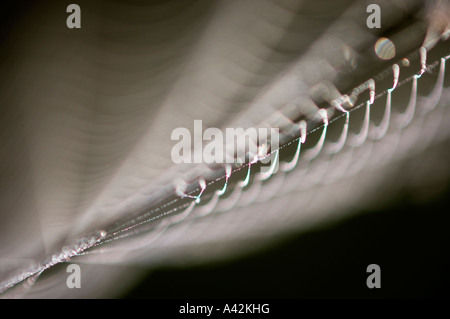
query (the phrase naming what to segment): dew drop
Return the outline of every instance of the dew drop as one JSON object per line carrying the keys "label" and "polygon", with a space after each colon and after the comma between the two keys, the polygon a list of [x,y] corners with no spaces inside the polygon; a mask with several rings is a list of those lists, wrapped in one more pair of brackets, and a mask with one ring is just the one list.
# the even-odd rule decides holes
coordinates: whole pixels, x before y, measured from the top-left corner
{"label": "dew drop", "polygon": [[401,60],[403,66],[408,67],[410,65],[410,61],[406,58],[403,58],[402,61]]}
{"label": "dew drop", "polygon": [[387,38],[381,37],[376,41],[375,46],[375,52],[379,58],[385,60],[389,60],[395,57],[395,47],[392,41]]}

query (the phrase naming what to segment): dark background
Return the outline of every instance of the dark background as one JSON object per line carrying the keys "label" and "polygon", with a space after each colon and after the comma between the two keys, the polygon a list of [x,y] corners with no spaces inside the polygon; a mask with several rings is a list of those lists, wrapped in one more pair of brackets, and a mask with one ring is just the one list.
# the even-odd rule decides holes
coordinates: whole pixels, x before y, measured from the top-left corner
{"label": "dark background", "polygon": [[[248,298],[385,298],[450,298],[450,291],[450,261],[448,257],[450,234],[448,230],[450,219],[448,206],[450,202],[450,190],[449,187],[427,202],[417,203],[413,193],[406,192],[400,196],[386,209],[361,212],[336,224],[324,225],[308,232],[295,235],[280,243],[265,250],[232,261],[185,268],[161,268],[151,271],[133,290],[121,296],[127,298]],[[369,289],[366,285],[367,276],[366,267],[373,263],[381,267],[381,289]]]}
{"label": "dark background", "polygon": [[[309,231],[291,236],[284,241],[244,257],[219,263],[213,263],[185,268],[168,267],[149,270],[147,275],[131,290],[119,297],[128,298],[349,298],[450,298],[449,260],[448,255],[450,241],[449,224],[450,189],[448,187],[429,201],[417,203],[413,193],[406,191],[386,208],[359,212],[337,223],[325,224]],[[7,1],[0,11],[0,42],[4,42],[16,25],[18,16],[27,12],[31,14],[39,7],[31,1]],[[366,267],[373,263],[381,266],[381,289],[368,289],[366,285]],[[8,51],[4,47],[3,54]]]}

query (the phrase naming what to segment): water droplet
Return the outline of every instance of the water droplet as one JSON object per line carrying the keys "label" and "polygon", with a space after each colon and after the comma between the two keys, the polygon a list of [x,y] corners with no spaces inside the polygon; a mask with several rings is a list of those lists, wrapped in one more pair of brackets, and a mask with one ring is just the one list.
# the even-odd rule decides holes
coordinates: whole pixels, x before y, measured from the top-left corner
{"label": "water droplet", "polygon": [[258,147],[258,156],[260,157],[264,157],[266,154],[267,156],[268,148],[266,144],[263,144]]}
{"label": "water droplet", "polygon": [[241,167],[244,163],[244,161],[239,157],[238,156],[235,160],[235,163],[236,167]]}
{"label": "water droplet", "polygon": [[410,61],[406,58],[403,58],[402,61],[402,65],[406,67],[408,67],[410,65]]}
{"label": "water droplet", "polygon": [[376,41],[375,46],[375,52],[379,58],[385,60],[389,60],[395,57],[395,47],[392,41],[387,38],[381,37]]}

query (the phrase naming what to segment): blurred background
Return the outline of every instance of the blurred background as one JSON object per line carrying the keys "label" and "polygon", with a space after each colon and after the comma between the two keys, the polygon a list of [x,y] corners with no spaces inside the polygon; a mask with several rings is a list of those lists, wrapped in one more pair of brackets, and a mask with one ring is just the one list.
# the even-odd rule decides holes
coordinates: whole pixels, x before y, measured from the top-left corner
{"label": "blurred background", "polygon": [[[406,192],[382,209],[361,212],[337,223],[328,223],[304,233],[295,234],[249,256],[193,267],[161,267],[148,272],[133,288],[125,292],[121,297],[128,298],[172,298],[176,299],[193,298],[271,298],[277,299],[320,298],[395,298],[448,299],[450,295],[447,288],[450,283],[448,272],[450,264],[448,255],[449,235],[447,228],[449,221],[448,207],[450,194],[448,189],[437,192],[432,196],[418,201],[416,192]],[[381,289],[368,289],[365,283],[368,275],[366,271],[367,266],[374,263],[381,267]]]}
{"label": "blurred background", "polygon": [[[108,242],[70,261],[82,265],[82,289],[66,288],[66,260],[19,284],[4,297],[53,298],[379,298],[448,298],[448,210],[450,168],[449,75],[443,72],[442,93],[435,109],[426,114],[424,106],[432,104],[442,57],[448,56],[449,4],[445,1],[292,1],[288,0],[240,1],[76,1],[81,9],[81,29],[68,29],[66,8],[72,1],[20,1],[6,1],[0,10],[0,214],[0,283],[40,267],[67,245],[96,231],[105,230]],[[377,99],[372,106],[371,124],[380,122],[385,111],[386,90],[392,86],[392,64],[399,64],[401,85],[392,95],[392,124],[397,114],[405,111],[411,96],[411,77],[421,69],[419,48],[426,45],[429,69],[418,81],[417,109],[409,126],[400,130],[391,124],[384,140],[368,141],[356,149],[346,145],[337,155],[323,154],[312,162],[301,162],[291,173],[276,173],[269,181],[258,184],[254,171],[249,186],[241,190],[237,184],[245,175],[245,169],[234,175],[225,196],[215,209],[220,213],[198,218],[194,209],[192,218],[171,227],[155,240],[150,236],[160,224],[156,221],[138,225],[137,220],[157,216],[150,214],[175,199],[174,186],[180,178],[188,182],[188,190],[195,191],[200,177],[212,182],[202,198],[201,209],[223,185],[223,168],[204,165],[176,165],[170,160],[172,130],[178,127],[192,128],[194,119],[202,119],[205,127],[280,127],[282,143],[291,143],[279,156],[285,163],[295,154],[299,120],[307,121],[309,129],[320,128],[319,108],[326,108],[331,119],[326,142],[336,141],[343,127],[343,118],[329,103],[370,79],[375,79]],[[381,267],[381,289],[366,288],[366,267],[373,262]],[[367,5],[377,2],[381,9],[381,29],[367,28]],[[364,120],[364,107],[354,107],[350,118],[349,135],[359,132]],[[313,149],[320,137],[321,129],[310,133],[303,150]],[[242,192],[239,203],[227,209],[220,203],[232,198],[233,191]],[[368,100],[369,91],[359,92],[355,106]],[[260,185],[262,200],[248,200]],[[116,241],[117,230],[128,236]]]}

